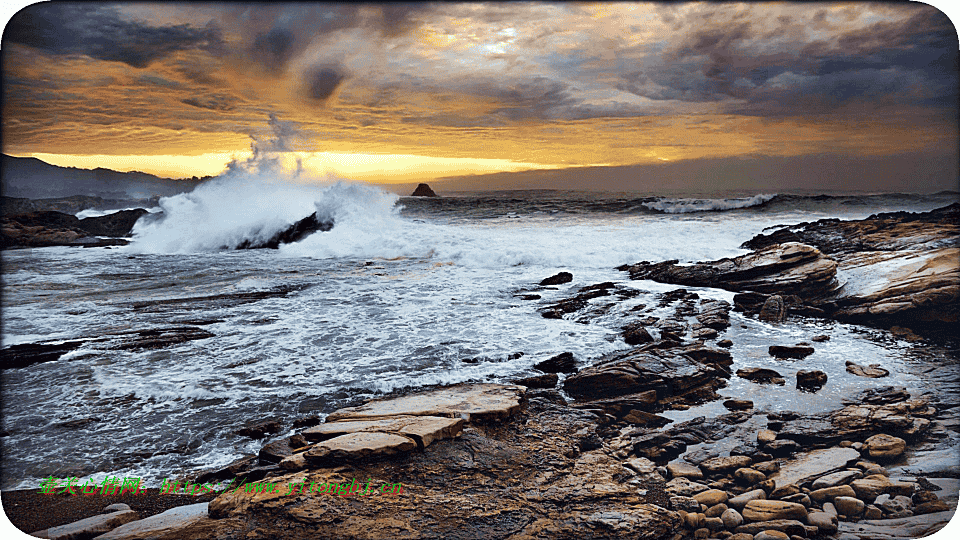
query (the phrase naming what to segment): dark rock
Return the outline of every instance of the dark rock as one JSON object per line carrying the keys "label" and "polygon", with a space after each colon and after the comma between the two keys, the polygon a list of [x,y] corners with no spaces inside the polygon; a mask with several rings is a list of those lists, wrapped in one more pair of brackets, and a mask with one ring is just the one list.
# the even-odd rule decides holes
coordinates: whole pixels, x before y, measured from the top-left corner
{"label": "dark rock", "polygon": [[778,439],[766,443],[763,447],[764,450],[775,457],[786,457],[802,450],[802,447],[795,441],[787,439]]}
{"label": "dark rock", "polygon": [[534,368],[545,373],[574,373],[577,371],[575,358],[571,352],[565,352],[546,360],[533,365]]}
{"label": "dark rock", "polygon": [[648,332],[644,327],[644,326],[638,323],[634,323],[623,327],[622,335],[626,343],[630,345],[638,345],[654,341],[653,337]]}
{"label": "dark rock", "polygon": [[816,392],[826,384],[827,380],[827,376],[824,372],[817,370],[801,370],[796,373],[797,381],[797,388],[806,391]]}
{"label": "dark rock", "polygon": [[22,368],[33,364],[58,360],[61,356],[82,346],[88,340],[71,340],[51,344],[37,343],[16,344],[0,350],[0,369],[9,369]]}
{"label": "dark rock", "polygon": [[673,420],[654,414],[645,412],[641,410],[632,410],[622,418],[626,422],[636,425],[654,427],[661,427],[669,424],[673,422]]}
{"label": "dark rock", "polygon": [[244,472],[257,466],[258,460],[258,456],[245,456],[234,461],[226,466],[220,468],[202,472],[195,478],[195,482],[199,484],[216,482],[233,479],[241,476]]}
{"label": "dark rock", "polygon": [[276,420],[269,420],[256,423],[245,427],[235,431],[237,435],[248,437],[255,439],[261,439],[270,434],[274,434],[280,432],[283,427],[281,422]]}
{"label": "dark rock", "polygon": [[695,361],[685,356],[677,356],[655,351],[650,352],[633,350],[622,351],[605,356],[595,365],[583,369],[577,374],[567,378],[564,382],[564,389],[574,398],[589,400],[643,392],[650,390],[655,390],[659,399],[687,394],[719,379],[729,377],[728,373],[721,369]]}
{"label": "dark rock", "polygon": [[818,342],[825,342],[830,340],[830,336],[828,335],[818,335],[811,338],[811,341]]}
{"label": "dark rock", "polygon": [[732,347],[733,343],[732,341],[728,339],[723,339],[725,340],[721,340],[716,343],[718,347],[728,348]]}
{"label": "dark rock", "polygon": [[162,348],[190,341],[215,337],[215,334],[196,327],[174,327],[170,328],[160,328],[126,333],[125,337],[114,348],[120,350],[138,350]]}
{"label": "dark rock", "polygon": [[411,195],[411,196],[416,197],[438,197],[438,195],[432,190],[428,184],[424,183],[419,183]]}
{"label": "dark rock", "polygon": [[727,409],[734,410],[748,410],[754,408],[754,403],[749,400],[745,400],[731,399],[723,402],[723,404]]}
{"label": "dark rock", "polygon": [[622,418],[631,412],[635,410],[649,411],[654,409],[657,399],[657,394],[655,390],[648,390],[648,391],[635,394],[631,394],[585,402],[575,403],[572,406],[579,409],[593,409],[600,410],[618,419]]}
{"label": "dark rock", "polygon": [[310,427],[318,425],[321,423],[320,417],[316,415],[306,416],[308,417],[299,418],[294,420],[292,426],[294,429],[298,429],[306,427]]}
{"label": "dark rock", "polygon": [[778,439],[791,439],[805,446],[832,446],[844,441],[863,441],[877,433],[884,433],[910,440],[917,440],[929,429],[930,421],[924,417],[935,414],[924,400],[910,400],[909,401],[882,405],[849,405],[838,411],[821,415],[799,415],[792,419],[784,422],[778,434]]}
{"label": "dark rock", "polygon": [[298,221],[286,229],[277,233],[265,241],[247,239],[239,243],[235,249],[259,249],[263,248],[274,249],[278,249],[281,244],[294,243],[318,231],[323,232],[330,231],[334,225],[333,220],[320,218],[316,212]]}
{"label": "dark rock", "polygon": [[527,295],[522,295],[520,296],[521,300],[537,300],[541,299],[541,295],[535,294],[525,294]]}
{"label": "dark rock", "polygon": [[739,377],[759,383],[772,383],[780,385],[784,385],[785,381],[779,373],[771,369],[765,368],[746,368],[742,369],[738,369],[736,373]]}
{"label": "dark rock", "polygon": [[[258,460],[261,465],[273,464],[277,464],[285,458],[291,456],[298,451],[300,451],[309,444],[303,435],[295,434],[295,435],[269,443],[260,449],[258,456]],[[257,439],[263,437],[253,437]]]}
{"label": "dark rock", "polygon": [[538,285],[544,286],[557,285],[572,282],[573,278],[572,274],[568,272],[559,272],[559,273],[547,278],[543,279]]}
{"label": "dark rock", "polygon": [[909,399],[910,395],[903,386],[887,386],[879,388],[871,388],[863,391],[855,398],[848,403],[853,404],[867,404],[878,405],[901,402]]}
{"label": "dark rock", "polygon": [[785,319],[787,310],[782,297],[778,295],[770,295],[764,302],[760,310],[759,316],[759,320],[767,322],[781,322]]}
{"label": "dark rock", "polygon": [[555,373],[545,373],[547,374],[512,380],[512,383],[520,385],[528,388],[547,389],[555,388],[558,382],[558,375]]}
{"label": "dark rock", "polygon": [[814,353],[815,351],[813,347],[797,345],[795,346],[787,346],[773,345],[768,348],[769,355],[778,358],[784,358],[801,359]]}

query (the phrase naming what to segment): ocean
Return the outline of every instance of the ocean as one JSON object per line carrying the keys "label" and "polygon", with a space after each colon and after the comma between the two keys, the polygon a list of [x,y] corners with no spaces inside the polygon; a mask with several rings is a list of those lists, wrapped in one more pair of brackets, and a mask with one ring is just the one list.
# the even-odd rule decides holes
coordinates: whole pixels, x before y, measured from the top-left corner
{"label": "ocean", "polygon": [[[94,338],[58,360],[3,371],[2,489],[31,489],[46,477],[102,480],[105,476],[140,477],[146,485],[223,465],[257,451],[264,443],[234,433],[249,423],[278,418],[285,428],[277,437],[293,434],[293,420],[327,413],[393,391],[469,381],[504,381],[536,374],[532,364],[569,350],[582,366],[626,347],[619,328],[640,316],[658,316],[657,295],[678,287],[630,279],[616,265],[677,259],[683,264],[744,254],[740,244],[770,227],[826,218],[861,219],[878,212],[930,210],[956,202],[958,195],[717,193],[672,195],[543,191],[445,193],[439,198],[399,197],[369,185],[343,182],[323,185],[236,177],[199,186],[194,192],[166,198],[136,226],[131,245],[111,248],[46,248],[3,251],[2,345]],[[894,384],[956,404],[958,348],[948,343],[907,342],[885,331],[799,316],[775,326],[732,312],[730,329],[719,337],[733,340],[734,371],[740,367],[775,367],[786,375],[803,368],[826,371],[830,382],[817,394],[755,384],[733,376],[720,394],[753,400],[759,410],[831,411],[864,389]],[[608,280],[638,290],[637,296],[590,320],[543,318],[537,310],[583,286]],[[335,226],[274,250],[230,250],[248,238],[266,238],[315,211]],[[154,349],[122,349],[128,333],[183,326],[198,327],[214,336]],[[794,344],[824,332],[832,337],[810,359],[785,365],[766,354],[769,344]],[[844,371],[848,358],[863,364],[879,363],[894,374],[888,379],[861,379]],[[727,412],[717,402],[663,414],[675,420]],[[572,283],[540,288],[539,281],[564,270],[573,274]],[[938,456],[954,456],[958,440],[946,438],[929,451]],[[689,287],[703,298],[732,300],[733,292]]]}

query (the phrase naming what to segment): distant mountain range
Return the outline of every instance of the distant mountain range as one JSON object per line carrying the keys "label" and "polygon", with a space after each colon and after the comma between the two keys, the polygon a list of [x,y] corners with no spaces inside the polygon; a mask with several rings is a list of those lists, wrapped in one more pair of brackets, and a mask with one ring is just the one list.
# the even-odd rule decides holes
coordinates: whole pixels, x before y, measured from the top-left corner
{"label": "distant mountain range", "polygon": [[83,196],[117,200],[134,200],[151,199],[190,191],[210,177],[177,180],[164,178],[141,172],[119,172],[104,168],[88,169],[55,166],[34,158],[24,158],[2,155],[0,162],[1,194],[6,197],[37,199]]}

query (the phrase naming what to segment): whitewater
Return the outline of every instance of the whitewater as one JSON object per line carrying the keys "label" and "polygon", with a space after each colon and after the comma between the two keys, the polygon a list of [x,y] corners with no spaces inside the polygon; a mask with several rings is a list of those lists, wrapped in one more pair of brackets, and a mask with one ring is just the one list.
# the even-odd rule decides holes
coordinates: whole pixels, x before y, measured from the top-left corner
{"label": "whitewater", "polygon": [[[562,352],[572,352],[582,366],[626,346],[619,333],[631,307],[656,304],[657,295],[677,287],[629,279],[616,265],[676,259],[685,264],[743,254],[740,244],[770,227],[832,217],[857,220],[882,211],[925,211],[952,203],[957,195],[813,195],[753,193],[671,195],[542,191],[450,194],[434,199],[399,197],[370,185],[340,181],[316,184],[288,177],[247,173],[228,175],[185,194],[167,197],[135,226],[132,244],[117,248],[46,248],[3,252],[2,345],[103,336],[55,361],[3,372],[3,489],[35,488],[41,478],[139,476],[148,485],[221,465],[257,452],[264,443],[235,434],[245,424],[280,419],[288,436],[294,419],[317,417],[390,391],[469,381],[503,381],[536,374],[531,365]],[[771,410],[831,410],[875,381],[846,375],[842,359],[855,355],[865,364],[879,362],[903,374],[897,382],[920,394],[938,389],[919,372],[923,355],[940,354],[956,362],[954,350],[927,351],[878,331],[823,320],[799,319],[775,327],[732,313],[734,357],[763,367],[768,341],[806,335],[811,328],[831,331],[833,339],[818,349],[823,366],[833,383],[815,396],[781,388],[775,397],[734,377],[729,388]],[[639,290],[637,297],[589,323],[542,318],[538,309],[585,286],[608,280]],[[215,336],[156,349],[118,349],[112,335],[174,326],[198,326]],[[276,249],[233,250],[245,240],[267,238],[314,212],[335,226]],[[574,274],[571,284],[545,288],[536,284],[561,270]],[[703,414],[716,404],[667,413],[678,419]],[[701,297],[731,300],[732,293],[714,289],[694,289]],[[255,301],[237,300],[252,292],[265,293]]]}

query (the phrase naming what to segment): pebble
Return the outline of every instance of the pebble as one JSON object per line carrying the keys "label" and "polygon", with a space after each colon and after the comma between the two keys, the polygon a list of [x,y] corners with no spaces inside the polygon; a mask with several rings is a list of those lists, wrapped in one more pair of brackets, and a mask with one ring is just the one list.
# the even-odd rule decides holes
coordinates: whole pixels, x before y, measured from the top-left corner
{"label": "pebble", "polygon": [[718,489],[712,489],[693,495],[693,498],[699,503],[709,507],[727,502],[728,496],[725,491]]}
{"label": "pebble", "polygon": [[[130,506],[124,503],[115,503],[105,507],[101,513],[109,513],[123,511],[127,511],[132,510]],[[934,494],[934,500],[936,497]]]}
{"label": "pebble", "polygon": [[728,505],[720,503],[722,504],[717,504],[708,508],[704,513],[708,518],[719,517],[726,511],[728,510]]}
{"label": "pebble", "polygon": [[869,456],[874,459],[881,460],[893,460],[902,455],[906,447],[906,443],[904,439],[886,434],[877,434],[865,440],[864,445]]}
{"label": "pebble", "polygon": [[718,531],[724,529],[725,525],[721,518],[717,517],[706,517],[704,521],[704,525],[712,532]]}
{"label": "pebble", "polygon": [[766,475],[759,471],[749,468],[740,468],[735,471],[734,477],[743,484],[748,486],[756,484],[766,479]]}
{"label": "pebble", "polygon": [[727,505],[738,510],[742,510],[748,502],[755,500],[767,499],[765,490],[757,489],[742,494],[727,500]]}
{"label": "pebble", "polygon": [[812,501],[808,495],[804,493],[799,493],[794,495],[789,496],[782,499],[787,502],[792,502],[800,504],[808,508],[812,505]]}
{"label": "pebble", "polygon": [[839,513],[853,517],[858,516],[865,510],[865,503],[857,498],[845,496],[839,496],[834,499],[834,503]]}
{"label": "pebble", "polygon": [[852,487],[847,485],[845,485],[815,490],[810,492],[809,495],[812,500],[818,503],[835,499],[837,497],[845,496],[846,497],[856,497],[856,493]]}
{"label": "pebble", "polygon": [[754,535],[753,540],[790,540],[790,537],[785,533],[779,531],[773,530],[766,530]]}
{"label": "pebble", "polygon": [[671,478],[681,478],[700,479],[704,478],[703,472],[697,466],[687,463],[679,462],[677,463],[671,463],[667,464],[666,469]]}
{"label": "pebble", "polygon": [[833,503],[829,502],[825,502],[822,506],[824,512],[834,516],[838,516],[838,512],[836,508]]}
{"label": "pebble", "polygon": [[819,531],[828,534],[832,534],[838,530],[838,518],[835,514],[831,514],[826,512],[812,512],[808,514],[807,523],[810,525],[818,527]]}
{"label": "pebble", "polygon": [[748,533],[736,533],[728,538],[727,540],[755,540],[753,535]]}
{"label": "pebble", "polygon": [[701,528],[694,531],[694,538],[699,540],[703,540],[708,538],[710,534],[710,530],[706,528]]}
{"label": "pebble", "polygon": [[863,518],[867,520],[877,520],[882,518],[882,511],[874,505],[867,505],[864,511]]}
{"label": "pebble", "polygon": [[720,517],[726,528],[730,529],[734,529],[743,523],[743,518],[739,512],[732,508],[730,508],[723,512],[723,513]]}

